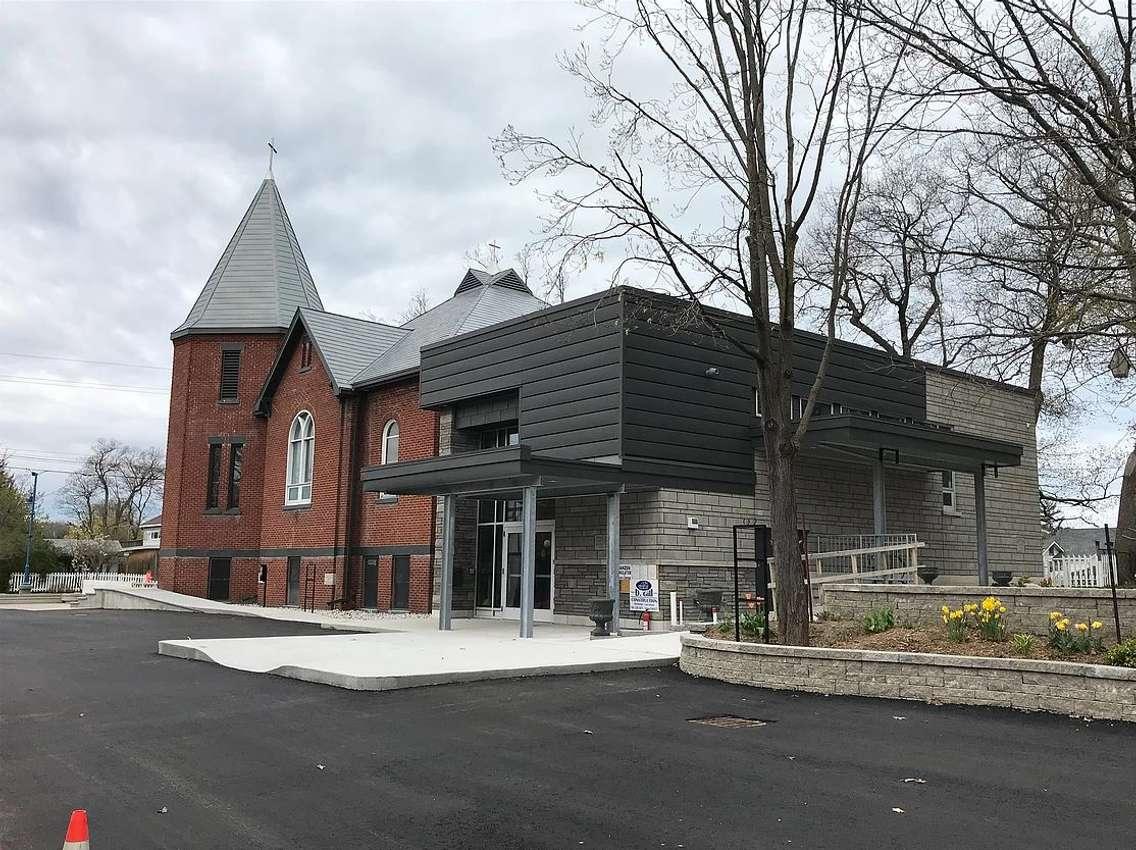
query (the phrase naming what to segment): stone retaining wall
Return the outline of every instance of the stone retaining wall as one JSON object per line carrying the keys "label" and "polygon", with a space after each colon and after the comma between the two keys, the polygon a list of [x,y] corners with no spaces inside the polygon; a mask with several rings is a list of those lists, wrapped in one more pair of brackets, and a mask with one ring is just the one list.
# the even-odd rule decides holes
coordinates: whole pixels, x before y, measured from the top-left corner
{"label": "stone retaining wall", "polygon": [[[995,588],[991,587],[867,585],[829,585],[824,592],[824,611],[840,619],[859,619],[867,612],[883,607],[895,609],[897,624],[941,624],[940,608],[945,604],[957,609],[965,603],[979,603],[985,596],[994,595],[1008,607],[1005,619],[1008,632],[1026,632],[1043,635],[1048,633],[1048,612],[1061,611],[1075,622],[1098,620],[1103,623],[1106,638],[1111,641],[1115,638],[1111,590],[1095,588],[1067,588],[1015,587]],[[1117,596],[1123,636],[1136,635],[1136,590],[1117,590]]]}
{"label": "stone retaining wall", "polygon": [[691,675],[751,686],[819,693],[909,699],[937,703],[998,706],[1136,723],[1136,669],[1064,662],[975,657],[735,643],[695,636],[683,636],[679,668]]}

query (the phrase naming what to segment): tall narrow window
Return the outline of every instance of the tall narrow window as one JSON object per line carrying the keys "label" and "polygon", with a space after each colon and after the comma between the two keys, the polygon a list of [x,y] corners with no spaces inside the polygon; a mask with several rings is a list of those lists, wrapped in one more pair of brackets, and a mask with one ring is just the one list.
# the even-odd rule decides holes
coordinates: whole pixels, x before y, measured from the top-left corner
{"label": "tall narrow window", "polygon": [[[398,462],[399,452],[399,427],[396,421],[392,419],[387,422],[382,431],[380,464],[385,465]],[[397,495],[379,492],[376,499],[381,502],[397,502]]]}
{"label": "tall narrow window", "polygon": [[390,420],[385,425],[383,431],[381,458],[381,465],[397,463],[399,455],[399,426],[395,420]]}
{"label": "tall narrow window", "polygon": [[240,482],[242,474],[243,448],[242,443],[234,443],[230,446],[227,509],[232,510],[239,509],[240,489]]}
{"label": "tall narrow window", "polygon": [[941,472],[942,502],[942,509],[944,513],[952,514],[956,512],[957,498],[955,481],[953,471],[945,470]]}
{"label": "tall narrow window", "polygon": [[223,349],[221,353],[221,370],[219,400],[230,402],[239,400],[239,379],[241,351],[237,349]]}
{"label": "tall narrow window", "polygon": [[221,468],[221,461],[222,443],[211,443],[209,447],[207,478],[206,509],[215,509],[219,507],[219,495]]}
{"label": "tall narrow window", "polygon": [[306,369],[311,367],[311,342],[306,338],[301,342],[300,357],[300,369]]}
{"label": "tall narrow window", "polygon": [[314,461],[314,420],[309,412],[301,411],[294,419],[290,428],[286,478],[286,505],[302,505],[311,503],[313,465]]}

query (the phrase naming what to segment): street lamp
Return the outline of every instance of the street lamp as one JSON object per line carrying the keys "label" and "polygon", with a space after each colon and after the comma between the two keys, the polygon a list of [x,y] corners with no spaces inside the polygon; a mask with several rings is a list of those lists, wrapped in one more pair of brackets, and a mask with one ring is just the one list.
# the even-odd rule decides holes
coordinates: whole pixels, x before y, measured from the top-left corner
{"label": "street lamp", "polygon": [[28,526],[24,569],[20,589],[20,593],[30,593],[32,588],[30,574],[30,558],[34,533],[34,521],[38,479],[38,472],[32,471],[33,489],[31,497]]}

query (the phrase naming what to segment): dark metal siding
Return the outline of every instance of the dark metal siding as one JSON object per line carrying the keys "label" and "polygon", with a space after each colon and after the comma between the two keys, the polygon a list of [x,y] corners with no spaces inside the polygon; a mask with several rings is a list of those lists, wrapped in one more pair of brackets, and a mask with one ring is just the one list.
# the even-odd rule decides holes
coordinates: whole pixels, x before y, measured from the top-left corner
{"label": "dark metal siding", "polygon": [[590,459],[621,454],[620,421],[621,304],[617,295],[602,293],[525,318],[460,337],[445,344],[422,350],[421,401],[423,407],[438,407],[519,388],[517,419],[521,442],[541,456],[569,459]]}
{"label": "dark metal siding", "polygon": [[[644,293],[626,293],[623,405],[623,467],[629,471],[683,479],[687,487],[753,489],[754,433],[753,369],[750,359],[727,340],[697,326],[678,304]],[[717,369],[716,375],[707,375],[707,369]]]}

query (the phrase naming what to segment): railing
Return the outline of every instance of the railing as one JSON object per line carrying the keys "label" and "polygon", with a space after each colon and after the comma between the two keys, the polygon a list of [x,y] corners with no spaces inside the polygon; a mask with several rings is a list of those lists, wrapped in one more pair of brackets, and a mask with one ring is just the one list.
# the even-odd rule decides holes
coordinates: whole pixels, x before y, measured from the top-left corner
{"label": "railing", "polygon": [[[153,582],[145,582],[143,573],[54,572],[41,575],[31,574],[31,593],[76,593],[81,591],[85,583],[97,582],[101,584],[120,584],[128,586],[152,586]],[[10,575],[8,593],[16,593],[20,591],[23,576],[21,571]]]}
{"label": "railing", "polygon": [[[866,582],[913,583],[919,566],[918,553],[926,544],[918,541],[916,533],[905,534],[873,535],[809,535],[809,584],[823,603],[823,585],[831,583]],[[776,586],[773,579],[770,586]]]}
{"label": "railing", "polygon": [[1085,588],[1108,587],[1110,583],[1109,568],[1107,562],[1092,555],[1079,555],[1052,559],[1046,558],[1044,564],[1044,573],[1054,586],[1062,587]]}

